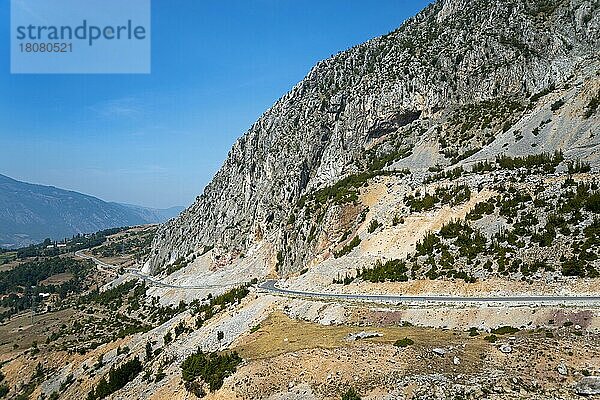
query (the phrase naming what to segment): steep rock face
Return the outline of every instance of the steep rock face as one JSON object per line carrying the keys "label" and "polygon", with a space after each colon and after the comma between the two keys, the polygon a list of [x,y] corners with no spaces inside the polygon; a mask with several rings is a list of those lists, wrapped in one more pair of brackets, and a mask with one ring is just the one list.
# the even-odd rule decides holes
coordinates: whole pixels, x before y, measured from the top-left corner
{"label": "steep rock face", "polygon": [[[235,143],[221,169],[196,202],[177,218],[165,224],[157,235],[145,269],[155,273],[168,263],[186,254],[202,252],[205,246],[214,246],[216,253],[240,254],[255,242],[266,240],[286,254],[279,258],[283,273],[298,269],[311,257],[311,224],[305,223],[307,216],[298,219],[292,210],[301,196],[337,181],[342,177],[369,169],[368,149],[378,154],[400,148],[409,150],[426,135],[437,134],[442,141],[446,135],[441,127],[465,106],[493,99],[516,105],[502,112],[508,114],[521,112],[526,99],[544,89],[557,87],[586,68],[597,69],[600,32],[599,2],[580,0],[508,0],[439,0],[393,32],[350,49],[317,64],[303,80],[277,102]],[[454,144],[446,159],[471,154],[494,139],[501,129],[492,127],[485,138],[477,138],[472,127],[466,126],[466,139]],[[386,140],[396,134],[393,144]]]}

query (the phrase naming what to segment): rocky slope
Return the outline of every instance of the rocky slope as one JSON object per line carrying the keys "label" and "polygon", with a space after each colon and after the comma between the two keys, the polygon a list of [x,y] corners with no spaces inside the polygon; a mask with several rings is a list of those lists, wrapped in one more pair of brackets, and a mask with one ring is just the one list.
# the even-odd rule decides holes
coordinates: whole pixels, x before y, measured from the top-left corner
{"label": "rocky slope", "polygon": [[[70,299],[76,307],[43,315],[55,325],[29,324],[29,314],[22,314],[0,328],[7,340],[0,348],[0,364],[9,396],[57,398],[167,399],[338,399],[352,387],[365,399],[579,399],[581,395],[600,396],[600,309],[592,299],[541,303],[473,303],[421,302],[375,303],[274,295],[255,285],[270,275],[280,287],[313,292],[509,297],[534,295],[599,296],[600,281],[600,118],[599,3],[587,1],[439,0],[393,33],[348,50],[318,64],[301,83],[283,97],[234,145],[222,169],[195,204],[157,233],[145,269],[158,275],[151,280],[134,270],[121,268],[127,257],[104,258],[118,278],[103,287],[97,301],[87,295]],[[114,385],[111,374],[132,362],[139,366],[126,380]],[[116,338],[106,331],[120,321],[140,326]],[[105,244],[123,250],[115,236]],[[239,354],[239,364],[228,364],[232,352]],[[64,325],[58,318],[61,311],[70,312]],[[123,232],[122,240],[137,239]]]}
{"label": "rocky slope", "polygon": [[90,233],[109,228],[163,222],[177,215],[181,208],[175,208],[164,210],[153,209],[137,206],[106,202],[94,197],[49,186],[37,185],[21,182],[0,174],[0,247],[19,247],[41,242],[47,238],[58,240],[78,234]]}
{"label": "rocky slope", "polygon": [[[599,1],[573,0],[500,1],[480,0],[439,0],[393,32],[350,49],[317,64],[304,79],[278,101],[235,143],[221,169],[194,204],[174,220],[164,225],[156,238],[145,270],[156,273],[182,256],[202,253],[213,247],[213,259],[234,260],[254,246],[262,246],[270,255],[270,264],[284,274],[301,270],[319,251],[318,235],[328,214],[319,214],[317,219],[301,204],[304,197],[349,175],[408,167],[415,177],[435,165],[448,166],[467,158],[491,158],[500,153],[518,155],[563,149],[567,159],[583,158],[594,166],[598,163],[597,138],[590,130],[597,129],[598,70],[599,30]],[[504,143],[503,138],[538,124],[554,102],[567,103],[562,112],[544,127],[562,134],[545,135],[541,144]],[[329,213],[343,212],[331,207]]]}

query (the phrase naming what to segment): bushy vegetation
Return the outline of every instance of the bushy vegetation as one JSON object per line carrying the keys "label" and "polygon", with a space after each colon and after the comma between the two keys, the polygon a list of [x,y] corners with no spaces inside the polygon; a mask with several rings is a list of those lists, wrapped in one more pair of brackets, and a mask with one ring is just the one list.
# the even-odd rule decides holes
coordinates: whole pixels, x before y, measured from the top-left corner
{"label": "bushy vegetation", "polygon": [[361,398],[353,388],[350,388],[342,395],[341,400],[361,400]]}
{"label": "bushy vegetation", "polygon": [[[102,292],[96,290],[90,293],[82,302],[95,302],[108,307],[113,310],[115,310],[121,307],[126,299],[127,294],[138,285],[138,280],[130,280]],[[145,285],[143,284],[138,286],[145,294]],[[140,295],[136,293],[133,296]]]}
{"label": "bushy vegetation", "polygon": [[16,291],[22,291],[29,287],[38,285],[42,281],[54,275],[62,273],[69,272],[75,275],[80,275],[90,268],[91,264],[86,261],[75,260],[70,258],[53,257],[48,259],[20,264],[9,270],[5,271],[0,271],[0,294],[5,294]]}
{"label": "bushy vegetation", "polygon": [[[416,245],[415,252],[409,255],[406,260],[396,260],[384,263],[377,263],[373,268],[359,272],[357,276],[365,280],[374,282],[401,281],[422,277],[433,279],[444,277],[460,279],[474,283],[473,268],[480,273],[496,273],[507,276],[511,275],[527,281],[536,274],[561,272],[563,276],[595,277],[599,275],[596,265],[600,255],[600,218],[596,217],[600,210],[600,194],[597,183],[577,183],[573,181],[556,192],[558,182],[550,189],[541,185],[528,190],[509,184],[498,185],[493,188],[499,195],[476,204],[463,220],[454,220],[442,226],[438,232],[427,233]],[[552,254],[525,262],[519,257],[513,257],[523,249],[533,245],[549,249],[560,239],[571,244],[571,251],[563,255],[560,259]],[[501,229],[489,238],[474,228],[473,222],[495,213],[506,221],[507,227]],[[436,193],[421,196],[417,192],[415,196],[407,196],[406,201],[413,211],[431,208],[438,204]],[[538,164],[539,158],[516,162]],[[350,275],[339,281],[346,283],[352,280]]]}
{"label": "bushy vegetation", "polygon": [[149,250],[150,246],[155,235],[156,229],[155,227],[147,227],[143,231],[135,232],[129,232],[125,233],[117,240],[106,242],[100,246],[93,249],[92,254],[103,257],[114,257],[123,254],[133,254],[136,260],[138,261],[142,260]]}
{"label": "bushy vegetation", "polygon": [[[552,154],[548,153],[544,153],[520,157],[512,157],[505,155],[497,156],[494,162],[486,161],[478,162],[472,165],[470,173],[477,173],[490,172],[499,169],[511,169],[526,168],[534,172],[540,172],[549,173],[554,172],[556,168],[564,159],[562,152],[558,151]],[[430,168],[430,172],[439,172],[426,178],[424,183],[434,182],[443,179],[455,179],[466,173],[462,167],[457,168],[444,172],[440,172],[441,168]],[[589,165],[579,161],[569,163],[569,173],[582,172],[589,172]]]}
{"label": "bushy vegetation", "polygon": [[574,161],[576,162],[569,162],[568,165],[568,170],[569,174],[590,172],[591,168],[590,165],[579,160]]}
{"label": "bushy vegetation", "polygon": [[397,340],[394,344],[394,346],[403,348],[414,344],[414,342],[412,339],[405,337],[405,338]]}
{"label": "bushy vegetation", "polygon": [[589,118],[593,116],[597,111],[600,103],[600,91],[592,98],[591,98],[587,106],[584,114],[585,118]]}
{"label": "bushy vegetation", "polygon": [[485,215],[489,215],[493,214],[495,210],[495,206],[494,201],[483,201],[485,202],[480,202],[475,205],[471,211],[470,210],[466,216],[466,220],[473,220],[473,221],[481,219]]}
{"label": "bushy vegetation", "polygon": [[545,153],[521,157],[512,157],[504,155],[501,155],[496,158],[496,162],[500,168],[507,169],[516,169],[520,168],[539,169],[546,173],[550,173],[554,172],[556,168],[564,159],[562,152],[558,151],[553,154]]}
{"label": "bushy vegetation", "polygon": [[554,85],[550,85],[550,86],[533,95],[530,97],[530,101],[533,103],[535,103],[541,98],[547,95],[553,91],[555,90],[555,89]]}
{"label": "bushy vegetation", "polygon": [[468,185],[458,185],[454,186],[446,187],[441,186],[435,189],[434,194],[425,193],[422,197],[418,191],[415,195],[407,195],[404,200],[405,202],[410,208],[412,212],[419,212],[431,210],[438,204],[455,206],[469,200],[471,196],[471,192]]}
{"label": "bushy vegetation", "polygon": [[134,379],[142,370],[142,365],[137,357],[116,368],[111,368],[107,379],[103,376],[94,389],[91,390],[88,394],[87,399],[90,400],[102,399],[123,388],[126,384]]}
{"label": "bushy vegetation", "polygon": [[484,341],[485,340],[491,343],[495,343],[497,340],[498,339],[496,335],[492,334],[493,335],[488,335],[484,337]]}
{"label": "bushy vegetation", "polygon": [[[449,120],[449,127],[440,132],[440,137],[439,141],[444,155],[453,164],[465,159],[478,152],[482,146],[494,140],[495,134],[500,130],[507,131],[512,125],[516,114],[525,109],[520,99],[508,97],[498,97],[498,98],[466,105],[454,111]],[[469,148],[461,154],[460,149]]]}
{"label": "bushy vegetation", "polygon": [[508,117],[516,112],[525,109],[522,104],[509,98],[495,98],[497,99],[488,100],[476,103],[468,104],[460,108],[451,116],[450,121],[453,124],[459,126],[459,133],[464,134],[474,129],[478,129],[483,130],[492,127],[505,121]]}
{"label": "bushy vegetation", "polygon": [[381,282],[390,281],[394,282],[401,281],[407,281],[408,277],[407,273],[408,269],[405,262],[401,260],[391,260],[384,263],[378,260],[373,268],[363,270],[357,275],[365,281],[376,282]]}
{"label": "bushy vegetation", "polygon": [[563,99],[559,99],[557,100],[551,104],[551,111],[555,112],[556,111],[560,109],[565,103]]}
{"label": "bushy vegetation", "polygon": [[342,249],[338,250],[340,251],[334,252],[335,259],[343,256],[349,253],[356,247],[361,243],[361,240],[357,234],[349,243],[347,243]]}
{"label": "bushy vegetation", "polygon": [[477,173],[488,172],[494,170],[494,166],[491,162],[487,161],[483,161],[481,162],[475,163],[471,168],[471,172],[473,173]]}
{"label": "bushy vegetation", "polygon": [[216,313],[230,305],[238,303],[250,293],[248,289],[249,283],[240,287],[234,288],[216,297],[211,297],[206,301],[201,302],[197,300],[191,303],[191,307],[190,307],[192,314],[196,316],[196,328],[202,327],[203,323],[213,317]]}
{"label": "bushy vegetation", "polygon": [[101,245],[103,243],[107,240],[107,237],[130,228],[127,227],[121,227],[119,228],[114,228],[101,231],[88,235],[76,235],[69,239],[64,240],[60,243],[67,245],[64,247],[57,247],[52,245],[55,243],[48,239],[39,244],[17,249],[17,257],[20,259],[31,257],[51,257],[60,255]]}
{"label": "bushy vegetation", "polygon": [[491,333],[497,335],[506,335],[515,333],[519,331],[519,329],[511,326],[504,326],[491,330]]}
{"label": "bushy vegetation", "polygon": [[186,267],[187,265],[193,261],[193,258],[192,260],[188,260],[184,257],[179,257],[176,261],[169,265],[167,267],[165,271],[166,275],[170,275],[175,272]]}
{"label": "bushy vegetation", "polygon": [[[77,351],[82,354],[105,343],[134,334],[148,331],[154,326],[162,324],[177,314],[185,310],[187,306],[183,301],[176,307],[160,305],[157,297],[152,297],[150,302],[146,301],[146,291],[147,287],[143,281],[131,280],[101,292],[93,290],[86,295],[78,296],[76,309],[86,310],[86,316],[82,319],[77,319],[72,322],[71,326],[62,328],[58,331],[53,332],[48,338],[48,342],[53,342],[61,337],[74,337],[60,344],[60,348],[69,352]],[[100,317],[96,316],[97,311],[105,316]],[[83,330],[84,326],[88,328]]]}
{"label": "bushy vegetation", "polygon": [[[5,308],[0,314],[0,321],[26,309],[31,308],[33,299],[38,298],[40,293],[56,293],[62,299],[66,298],[68,294],[81,291],[85,275],[93,268],[93,264],[88,261],[77,260],[60,257],[53,257],[43,260],[22,263],[7,271],[0,271],[0,295],[4,295],[0,301],[0,307]],[[63,283],[54,285],[42,283],[44,280],[54,275],[68,272],[73,276]]]}
{"label": "bushy vegetation", "polygon": [[358,198],[359,189],[365,185],[369,179],[373,178],[376,174],[372,172],[365,172],[363,173],[349,176],[339,181],[333,185],[319,190],[307,196],[303,196],[299,201],[299,205],[303,205],[308,201],[313,201],[317,204],[323,205],[331,201],[335,204],[342,204],[356,202]]}
{"label": "bushy vegetation", "polygon": [[373,233],[382,225],[377,219],[373,219],[370,223],[368,229],[368,233]]}
{"label": "bushy vegetation", "polygon": [[[406,169],[394,170],[385,170],[385,168],[400,159],[407,157],[411,154],[410,148],[404,147],[400,144],[392,144],[387,141],[366,152],[366,158],[362,166],[362,172],[350,175],[340,180],[334,184],[311,193],[301,196],[296,205],[299,208],[307,207],[308,210],[315,212],[318,220],[323,214],[323,210],[328,204],[341,205],[357,202],[359,193],[361,188],[367,186],[369,180],[377,176],[385,176],[394,175],[399,176],[410,175],[410,170]],[[296,216],[292,214],[287,222],[292,223],[296,220]],[[314,235],[311,234],[308,241],[310,242],[314,239]]]}
{"label": "bushy vegetation", "polygon": [[209,386],[210,391],[215,391],[221,388],[225,378],[235,373],[237,366],[243,361],[236,352],[228,353],[203,353],[199,347],[197,352],[186,358],[181,365],[182,377],[186,383],[186,387],[189,391],[194,387],[191,383],[200,378]]}
{"label": "bushy vegetation", "polygon": [[426,184],[445,179],[448,179],[453,180],[459,178],[464,173],[464,169],[461,167],[457,167],[455,168],[444,172],[440,172],[436,174],[430,176],[425,179],[424,182]]}
{"label": "bushy vegetation", "polygon": [[379,155],[377,153],[377,149],[367,152],[367,158],[369,163],[368,170],[374,173],[382,170],[386,167],[401,159],[405,158],[411,155],[413,151],[409,148],[398,145],[390,151],[386,153]]}
{"label": "bushy vegetation", "polygon": [[343,277],[340,276],[340,274],[338,274],[337,278],[333,279],[333,284],[338,284],[349,285],[354,279],[354,277],[348,274],[347,274]]}
{"label": "bushy vegetation", "polygon": [[0,266],[7,263],[14,261],[17,257],[17,253],[13,251],[9,251],[5,249],[0,249]]}

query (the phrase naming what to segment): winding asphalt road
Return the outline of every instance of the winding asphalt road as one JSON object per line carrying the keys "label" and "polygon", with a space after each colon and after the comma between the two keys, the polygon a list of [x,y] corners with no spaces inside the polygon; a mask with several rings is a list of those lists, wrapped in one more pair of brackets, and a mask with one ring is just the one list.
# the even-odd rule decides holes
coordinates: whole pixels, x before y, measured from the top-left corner
{"label": "winding asphalt road", "polygon": [[[139,269],[133,268],[125,268],[124,270],[128,273],[138,278],[143,280],[152,286],[165,288],[169,288],[187,290],[201,290],[217,288],[236,287],[244,284],[244,282],[219,285],[200,285],[196,286],[190,285],[174,285],[153,278],[149,275],[142,273]],[[99,270],[114,275],[118,276],[119,267],[114,265],[108,264],[93,256],[83,253],[83,249],[74,253],[79,258],[92,260],[97,265]]]}
{"label": "winding asphalt road", "polygon": [[277,286],[277,282],[273,280],[267,280],[258,286],[261,290],[274,294],[295,297],[315,298],[317,299],[368,302],[391,303],[499,303],[522,304],[564,303],[566,305],[583,302],[584,303],[596,303],[600,306],[600,296],[507,296],[499,297],[443,296],[420,296],[357,294],[333,293],[322,293],[299,291],[281,288]]}
{"label": "winding asphalt road", "polygon": [[[325,300],[331,300],[359,302],[389,303],[393,304],[410,303],[436,303],[475,304],[479,303],[524,305],[529,304],[558,304],[571,305],[575,303],[595,304],[600,305],[600,296],[498,296],[494,297],[464,296],[444,296],[434,295],[430,296],[398,295],[361,294],[341,293],[326,293],[299,291],[279,287],[276,280],[267,280],[257,286],[261,291],[277,295]],[[142,273],[139,269],[127,268],[126,272],[145,281],[152,286],[184,290],[200,290],[229,287],[235,287],[243,284],[243,282],[224,285],[202,285],[194,286],[169,284]],[[101,271],[117,275],[119,267],[108,264],[90,255],[85,255],[81,249],[75,253],[76,256],[85,259],[89,259],[96,263]]]}
{"label": "winding asphalt road", "polygon": [[117,267],[106,263],[92,256],[84,254],[83,250],[79,250],[74,253],[77,257],[84,259],[88,259],[91,260],[96,264],[98,269],[103,272],[118,276]]}

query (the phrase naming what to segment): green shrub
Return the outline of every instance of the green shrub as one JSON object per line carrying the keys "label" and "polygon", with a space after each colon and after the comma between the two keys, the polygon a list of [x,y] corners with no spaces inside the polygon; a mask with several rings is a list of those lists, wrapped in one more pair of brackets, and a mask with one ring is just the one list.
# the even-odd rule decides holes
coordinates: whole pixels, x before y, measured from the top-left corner
{"label": "green shrub", "polygon": [[502,169],[516,169],[524,167],[529,169],[540,168],[545,172],[549,173],[555,171],[555,169],[564,159],[563,153],[557,150],[554,154],[544,153],[522,157],[513,157],[502,155],[496,157],[496,162]]}
{"label": "green shrub", "polygon": [[377,175],[375,172],[365,172],[358,174],[349,176],[339,181],[333,185],[319,190],[307,196],[306,200],[311,200],[318,204],[325,204],[331,200],[334,204],[342,204],[356,202],[358,199],[358,190],[365,185],[367,181]]}
{"label": "green shrub", "polygon": [[551,108],[551,109],[553,112],[559,110],[565,103],[566,102],[562,99],[560,99],[552,103]]}
{"label": "green shrub", "polygon": [[226,354],[210,353],[204,353],[198,348],[197,352],[186,358],[181,365],[182,375],[183,380],[187,382],[195,381],[199,377],[208,384],[211,391],[215,391],[221,388],[225,378],[233,374],[242,360],[236,352]]}
{"label": "green shrub", "polygon": [[405,218],[401,217],[397,214],[395,214],[392,220],[392,225],[395,226],[400,225],[398,224],[403,224],[405,220],[403,219]]}
{"label": "green shrub", "polygon": [[495,169],[494,168],[493,164],[488,161],[483,161],[481,162],[475,163],[471,168],[471,172],[473,173],[477,173],[493,171]]}
{"label": "green shrub", "polygon": [[584,260],[578,259],[569,259],[563,262],[561,270],[562,271],[562,275],[567,276],[572,276],[585,277],[586,273],[586,264]]}
{"label": "green shrub", "polygon": [[202,327],[203,323],[211,318],[220,310],[228,306],[239,302],[246,297],[249,292],[248,288],[249,284],[246,284],[230,290],[218,296],[210,298],[208,302],[203,303],[196,300],[191,304],[191,314],[197,316],[196,323],[196,328]]}
{"label": "green shrub", "polygon": [[591,99],[586,108],[586,111],[584,115],[586,119],[587,118],[588,118],[595,114],[597,110],[600,103],[600,91],[598,94]]}
{"label": "green shrub", "polygon": [[448,239],[457,238],[461,234],[468,232],[469,234],[473,232],[472,228],[467,224],[458,220],[456,221],[452,221],[442,226],[439,232],[443,238]]}
{"label": "green shrub", "polygon": [[373,219],[370,223],[368,228],[368,232],[371,233],[375,232],[382,224],[380,222],[375,219]]}
{"label": "green shrub", "polygon": [[107,380],[106,377],[102,377],[98,384],[88,394],[88,400],[102,399],[119,390],[125,386],[129,382],[133,380],[142,370],[142,365],[137,357],[116,368],[111,368]]}
{"label": "green shrub", "polygon": [[431,254],[436,246],[440,243],[440,239],[434,233],[428,232],[421,241],[416,244],[416,249],[417,255],[424,255]]}
{"label": "green shrub", "polygon": [[403,348],[414,344],[414,342],[412,339],[405,337],[405,338],[397,340],[394,344],[394,346]]}
{"label": "green shrub", "polygon": [[554,85],[550,85],[550,86],[535,94],[530,97],[530,101],[534,103],[536,102],[541,98],[552,92],[555,88]]}
{"label": "green shrub", "polygon": [[591,168],[590,164],[582,162],[581,160],[577,160],[574,162],[569,162],[568,165],[568,170],[569,174],[590,172]]}
{"label": "green shrub", "polygon": [[511,326],[503,326],[492,330],[491,333],[498,335],[502,335],[511,334],[515,333],[519,331],[519,329]]}
{"label": "green shrub", "polygon": [[586,210],[597,214],[600,213],[600,192],[596,192],[590,195],[589,196],[585,201],[585,206],[584,206]]}
{"label": "green shrub", "polygon": [[485,340],[491,343],[492,343],[496,342],[498,338],[497,337],[497,336],[493,334],[491,335],[485,336],[484,339]]}
{"label": "green shrub", "polygon": [[353,388],[349,388],[342,396],[341,399],[344,400],[361,400],[361,398],[356,392]]}
{"label": "green shrub", "polygon": [[357,275],[365,281],[376,282],[381,282],[390,281],[394,282],[403,281],[408,281],[406,262],[398,259],[385,262],[385,265],[378,260],[373,268],[363,270]]}
{"label": "green shrub", "polygon": [[361,243],[361,239],[357,236],[356,236],[338,252],[334,252],[334,257],[337,258],[341,257],[349,253],[356,247]]}
{"label": "green shrub", "polygon": [[493,201],[486,201],[477,203],[471,211],[466,215],[466,219],[471,220],[477,220],[481,219],[485,215],[490,215],[494,213],[495,209],[495,205]]}

